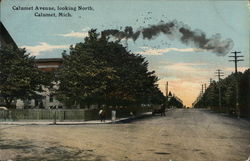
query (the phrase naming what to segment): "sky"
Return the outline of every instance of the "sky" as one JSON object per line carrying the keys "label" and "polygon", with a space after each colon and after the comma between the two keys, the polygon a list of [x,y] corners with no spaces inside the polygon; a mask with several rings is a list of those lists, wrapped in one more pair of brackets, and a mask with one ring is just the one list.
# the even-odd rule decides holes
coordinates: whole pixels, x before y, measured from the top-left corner
{"label": "sky", "polygon": [[[245,61],[238,63],[239,71],[243,71],[249,67],[249,39],[250,35],[249,30],[249,16],[250,6],[247,0],[236,1],[232,0],[171,0],[157,0],[153,1],[145,0],[73,0],[69,1],[63,0],[2,0],[0,8],[0,18],[3,23],[19,47],[26,48],[30,54],[39,58],[52,58],[61,57],[62,50],[68,50],[69,46],[84,41],[88,31],[93,28],[100,32],[104,30],[108,31],[112,29],[116,29],[122,32],[126,26],[132,27],[134,32],[149,29],[155,29],[160,26],[167,27],[161,24],[167,24],[174,23],[176,28],[171,28],[171,34],[166,34],[161,31],[149,38],[141,33],[135,42],[129,38],[125,38],[121,39],[121,43],[128,48],[131,52],[143,55],[149,63],[149,71],[154,70],[159,78],[158,84],[160,89],[165,93],[165,85],[167,80],[168,82],[170,91],[183,100],[185,105],[190,106],[195,101],[201,90],[201,85],[205,84],[209,85],[210,78],[217,81],[215,74],[216,69],[221,69],[226,76],[230,74],[234,71],[234,64],[228,61],[232,51],[241,51]],[[194,36],[204,35],[209,42],[204,45],[198,45],[191,37],[188,42],[182,40],[184,33],[180,32],[180,27],[184,28],[194,34]],[[226,51],[211,50],[209,46],[214,46],[219,49],[225,47]],[[34,16],[48,13],[56,16],[48,17]],[[71,17],[60,17],[59,13],[71,14]],[[53,10],[42,10],[48,8],[49,6]],[[114,37],[111,40],[118,38]],[[20,10],[22,8],[27,10]]]}

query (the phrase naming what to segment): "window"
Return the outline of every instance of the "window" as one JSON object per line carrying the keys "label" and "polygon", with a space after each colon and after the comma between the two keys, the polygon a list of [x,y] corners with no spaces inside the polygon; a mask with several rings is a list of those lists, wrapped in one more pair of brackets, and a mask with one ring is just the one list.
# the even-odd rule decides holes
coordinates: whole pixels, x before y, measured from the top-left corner
{"label": "window", "polygon": [[39,103],[37,99],[35,101],[35,106],[38,106],[38,102]]}
{"label": "window", "polygon": [[50,95],[49,98],[49,102],[53,102],[54,100],[53,95]]}

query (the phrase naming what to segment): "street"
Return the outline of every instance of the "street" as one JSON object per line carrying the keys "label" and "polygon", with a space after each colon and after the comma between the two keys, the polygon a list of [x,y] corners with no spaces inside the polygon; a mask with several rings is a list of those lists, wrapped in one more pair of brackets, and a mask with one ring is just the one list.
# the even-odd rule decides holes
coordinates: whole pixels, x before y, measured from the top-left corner
{"label": "street", "polygon": [[95,161],[122,161],[120,160],[131,161],[137,160],[146,161],[155,161],[159,160],[166,161],[170,160],[177,161],[246,161],[250,155],[250,123],[248,120],[232,118],[228,116],[201,109],[173,109],[166,112],[166,117],[156,116],[151,116],[125,123],[113,124],[79,125],[0,125],[0,160],[3,161],[11,160],[16,161],[37,161],[41,160],[76,161],[86,160]]}

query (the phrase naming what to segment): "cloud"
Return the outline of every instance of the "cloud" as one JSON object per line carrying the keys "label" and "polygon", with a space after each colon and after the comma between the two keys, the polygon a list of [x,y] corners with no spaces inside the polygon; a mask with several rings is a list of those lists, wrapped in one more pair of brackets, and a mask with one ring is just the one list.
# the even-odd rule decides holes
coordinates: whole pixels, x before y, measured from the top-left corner
{"label": "cloud", "polygon": [[123,42],[135,42],[131,39],[126,39],[124,38],[119,41]]}
{"label": "cloud", "polygon": [[57,34],[58,36],[69,37],[83,38],[87,37],[88,35],[88,33],[86,32],[77,32],[71,31],[70,33],[62,34]]}
{"label": "cloud", "polygon": [[[206,84],[208,88],[210,78],[214,79],[218,80],[217,79],[214,74],[217,68],[209,63],[195,62],[179,62],[175,63],[163,61],[160,61],[158,64],[156,74],[161,78],[159,82],[159,86],[162,92],[165,92],[165,85],[167,80],[169,85],[169,90],[174,93],[183,100],[186,105],[191,106],[191,105],[197,97],[198,96],[201,89],[201,84]],[[225,72],[225,76],[222,78],[225,78],[227,74],[229,74],[235,70],[234,67],[224,67],[223,71]],[[245,67],[238,67],[238,71],[244,72],[244,71],[249,68]]]}
{"label": "cloud", "polygon": [[175,63],[167,61],[159,61],[148,68],[151,70],[155,70],[157,75],[161,78],[176,79],[178,79],[188,81],[193,81],[197,82],[197,80],[203,80],[207,78],[209,76],[213,75],[213,74],[216,69],[216,68],[211,66],[209,63],[201,62],[175,62]]}
{"label": "cloud", "polygon": [[84,38],[88,36],[88,32],[87,31],[91,29],[88,27],[85,28],[84,29],[83,27],[82,32],[78,32],[72,31],[70,33],[60,34],[56,34],[57,36],[70,37],[80,38]]}
{"label": "cloud", "polygon": [[177,96],[182,100],[183,100],[184,104],[188,106],[192,106],[191,105],[197,97],[198,96],[198,92],[196,91],[200,91],[201,87],[201,85],[200,84],[195,82],[185,81],[177,79],[173,80],[165,79],[163,79],[158,82],[159,83],[159,87],[162,92],[165,92],[165,85],[167,80],[169,85],[168,90],[169,91]]}
{"label": "cloud", "polygon": [[181,49],[177,48],[171,48],[159,49],[147,47],[143,46],[145,47],[140,47],[141,51],[142,50],[144,51],[136,52],[137,54],[146,55],[163,55],[163,53],[167,53],[172,51],[181,52],[200,52],[205,51],[204,49],[192,48],[185,48]]}
{"label": "cloud", "polygon": [[208,86],[210,75],[211,74],[215,73],[211,71],[215,70],[206,66],[210,64],[208,64],[200,62],[179,62],[175,63],[169,62],[160,62],[159,65],[161,70],[157,72],[157,75],[161,78],[159,82],[159,87],[163,93],[164,91],[165,93],[165,85],[167,80],[169,85],[169,90],[183,100],[184,104],[191,106],[191,105],[194,101],[198,95],[199,92],[201,88],[201,84],[202,84],[206,83]]}
{"label": "cloud", "polygon": [[205,70],[200,68],[202,67],[201,66],[207,65],[204,63],[171,63],[173,64],[166,65],[165,68],[172,71],[183,72],[201,72]]}
{"label": "cloud", "polygon": [[41,54],[41,52],[51,51],[57,49],[64,49],[69,48],[69,45],[51,45],[45,42],[40,42],[39,45],[33,46],[22,46],[22,48],[26,48],[29,53],[33,56],[37,56]]}

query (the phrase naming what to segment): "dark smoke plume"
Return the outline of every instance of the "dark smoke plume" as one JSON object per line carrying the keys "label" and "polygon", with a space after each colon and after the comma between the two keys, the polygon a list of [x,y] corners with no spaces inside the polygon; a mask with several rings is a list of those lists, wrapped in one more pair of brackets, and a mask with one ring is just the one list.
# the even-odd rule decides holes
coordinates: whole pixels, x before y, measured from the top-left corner
{"label": "dark smoke plume", "polygon": [[209,38],[207,37],[205,33],[199,30],[191,30],[188,26],[183,24],[183,23],[175,21],[170,21],[172,22],[165,23],[161,22],[158,24],[147,27],[140,29],[139,29],[135,32],[134,32],[132,27],[130,26],[125,27],[124,31],[115,29],[105,30],[101,32],[102,36],[112,36],[120,40],[123,39],[131,39],[135,41],[139,38],[140,34],[143,37],[141,38],[151,40],[156,37],[161,33],[166,35],[167,36],[178,39],[183,43],[187,45],[190,45],[200,49],[210,51],[216,53],[221,56],[225,55],[232,49],[233,45],[234,45],[233,40],[229,39],[222,40],[220,34],[216,34]]}
{"label": "dark smoke plume", "polygon": [[134,39],[132,40],[136,41],[140,34],[140,31],[134,32],[132,27],[130,26],[126,26],[128,27],[125,27],[124,31],[122,31],[115,29],[111,29],[102,31],[101,35],[106,37],[109,36],[113,36],[120,40],[123,39]]}

